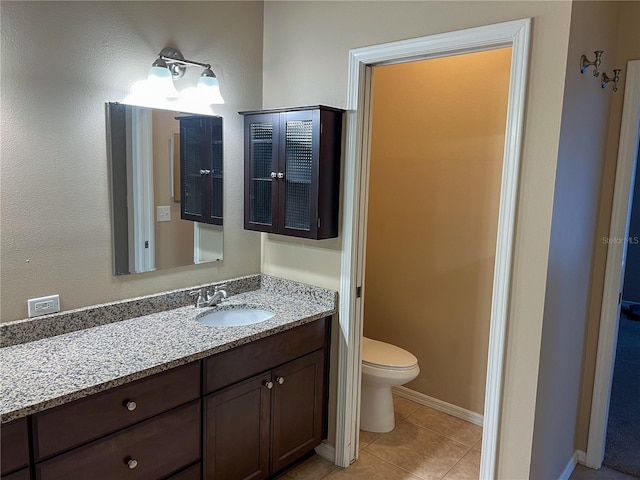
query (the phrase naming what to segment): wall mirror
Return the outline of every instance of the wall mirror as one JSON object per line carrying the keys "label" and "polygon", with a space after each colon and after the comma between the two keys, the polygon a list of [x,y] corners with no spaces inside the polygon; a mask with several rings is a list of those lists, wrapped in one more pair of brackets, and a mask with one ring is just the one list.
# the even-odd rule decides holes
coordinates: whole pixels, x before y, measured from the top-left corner
{"label": "wall mirror", "polygon": [[206,116],[114,103],[106,103],[107,144],[110,176],[114,275],[132,274],[223,260],[222,194],[222,117]]}

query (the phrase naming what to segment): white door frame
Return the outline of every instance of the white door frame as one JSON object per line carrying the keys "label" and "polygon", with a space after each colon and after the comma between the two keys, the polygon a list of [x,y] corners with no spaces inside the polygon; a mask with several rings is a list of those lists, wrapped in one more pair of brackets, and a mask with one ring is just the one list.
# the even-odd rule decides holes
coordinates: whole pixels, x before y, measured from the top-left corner
{"label": "white door frame", "polygon": [[531,19],[522,19],[508,22],[350,50],[349,58],[349,81],[348,85],[344,196],[339,322],[340,330],[339,343],[336,446],[336,464],[345,467],[357,458],[357,438],[359,422],[360,371],[363,301],[356,294],[356,288],[361,287],[364,274],[364,255],[366,232],[366,214],[369,155],[369,129],[370,71],[373,65],[377,65],[475,52],[512,46],[512,58],[502,178],[492,302],[480,478],[494,478],[501,406],[502,383],[509,295],[510,291],[513,242],[523,127]]}
{"label": "white door frame", "polygon": [[[605,278],[599,332],[588,441],[585,464],[589,467],[599,469],[604,458],[607,426],[618,331],[620,308],[619,298],[622,291],[627,245],[627,241],[617,242],[608,242]],[[618,153],[609,239],[628,239],[630,214],[633,197],[633,188],[640,137],[640,60],[627,62],[625,89]]]}
{"label": "white door frame", "polygon": [[140,107],[132,107],[131,138],[132,156],[133,200],[133,225],[135,273],[149,272],[155,270],[155,246],[153,172],[153,147],[152,124],[152,113],[151,109]]}

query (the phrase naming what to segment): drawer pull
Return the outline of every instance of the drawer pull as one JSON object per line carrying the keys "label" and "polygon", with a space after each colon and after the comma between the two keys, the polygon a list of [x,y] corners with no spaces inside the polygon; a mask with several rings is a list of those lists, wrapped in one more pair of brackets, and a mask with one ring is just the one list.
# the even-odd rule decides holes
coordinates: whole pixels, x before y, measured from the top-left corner
{"label": "drawer pull", "polygon": [[135,469],[138,465],[138,461],[132,458],[129,458],[127,462],[127,465],[129,469]]}
{"label": "drawer pull", "polygon": [[127,401],[126,401],[125,405],[128,411],[134,411],[137,407],[137,405],[135,401],[129,401],[131,400]]}
{"label": "drawer pull", "polygon": [[285,380],[284,377],[280,377],[279,375],[276,379],[277,383],[280,385],[284,384]]}
{"label": "drawer pull", "polygon": [[265,380],[263,383],[264,386],[268,389],[272,389],[273,387],[273,383],[274,382]]}

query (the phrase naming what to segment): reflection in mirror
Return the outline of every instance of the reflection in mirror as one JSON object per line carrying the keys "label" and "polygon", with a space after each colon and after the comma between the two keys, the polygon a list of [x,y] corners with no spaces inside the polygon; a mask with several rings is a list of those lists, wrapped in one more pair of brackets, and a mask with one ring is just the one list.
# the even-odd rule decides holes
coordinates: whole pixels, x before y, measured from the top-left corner
{"label": "reflection in mirror", "polygon": [[[176,119],[189,115],[173,111],[161,110],[115,103],[107,103],[107,142],[110,171],[114,275],[123,275],[223,260],[223,228],[221,224],[206,224],[181,219],[181,211],[180,150],[180,122]],[[220,136],[222,131],[221,118],[219,120]]]}

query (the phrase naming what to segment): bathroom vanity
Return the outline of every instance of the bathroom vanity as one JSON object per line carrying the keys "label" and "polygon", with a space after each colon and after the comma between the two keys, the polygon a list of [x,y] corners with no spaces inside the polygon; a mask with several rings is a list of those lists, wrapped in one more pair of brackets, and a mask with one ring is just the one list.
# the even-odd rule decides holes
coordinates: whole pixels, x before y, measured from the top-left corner
{"label": "bathroom vanity", "polygon": [[[276,313],[273,318],[251,325],[236,327],[208,327],[195,321],[202,309],[188,305],[3,348],[2,391],[2,478],[11,480],[104,479],[216,479],[269,478],[318,446],[327,433],[328,373],[331,316],[335,311],[335,293],[262,275],[257,277],[260,288],[231,295],[226,306],[260,306]],[[169,292],[180,298],[184,292]]]}

